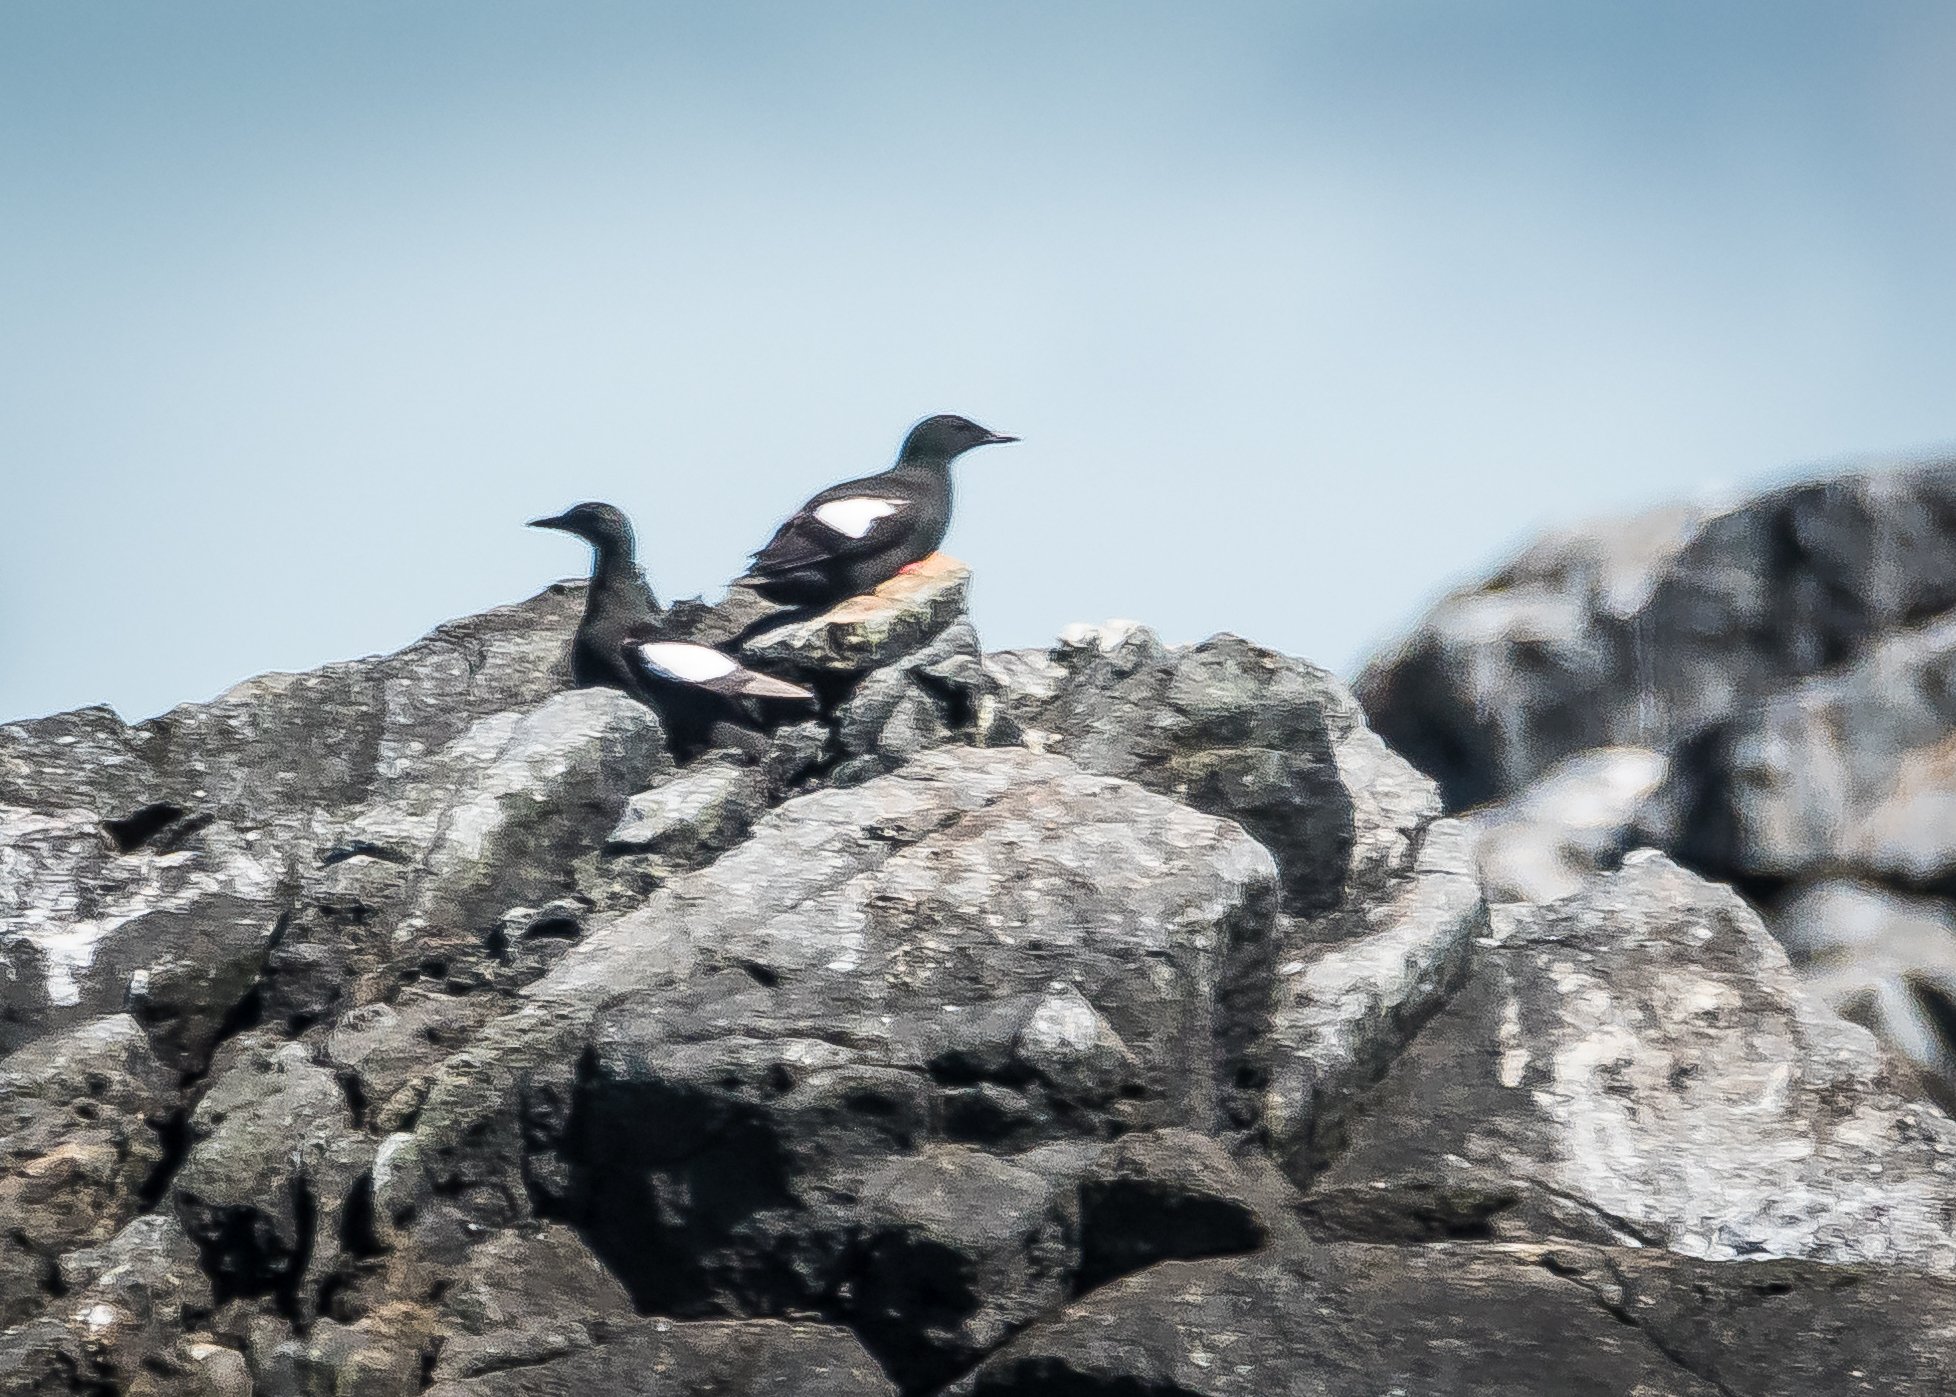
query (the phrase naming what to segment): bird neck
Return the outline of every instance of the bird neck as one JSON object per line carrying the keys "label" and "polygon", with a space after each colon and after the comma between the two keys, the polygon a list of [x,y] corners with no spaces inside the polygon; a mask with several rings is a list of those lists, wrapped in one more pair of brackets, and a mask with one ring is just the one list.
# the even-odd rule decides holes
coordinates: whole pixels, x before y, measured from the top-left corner
{"label": "bird neck", "polygon": [[594,557],[591,581],[593,591],[608,590],[628,585],[638,580],[639,572],[631,545],[616,540],[594,541]]}
{"label": "bird neck", "polygon": [[916,454],[902,456],[891,469],[890,474],[933,481],[942,480],[948,484],[952,458],[933,454]]}

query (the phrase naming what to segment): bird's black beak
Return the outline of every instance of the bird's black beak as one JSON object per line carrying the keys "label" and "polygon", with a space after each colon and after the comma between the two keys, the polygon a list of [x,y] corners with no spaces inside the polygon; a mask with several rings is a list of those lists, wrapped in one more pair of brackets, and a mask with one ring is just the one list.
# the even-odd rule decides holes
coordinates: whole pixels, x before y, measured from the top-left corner
{"label": "bird's black beak", "polygon": [[989,431],[981,444],[1001,444],[1017,442],[1022,440],[1018,437]]}
{"label": "bird's black beak", "polygon": [[532,527],[564,530],[568,531],[568,525],[564,516],[549,516],[527,521],[527,526]]}

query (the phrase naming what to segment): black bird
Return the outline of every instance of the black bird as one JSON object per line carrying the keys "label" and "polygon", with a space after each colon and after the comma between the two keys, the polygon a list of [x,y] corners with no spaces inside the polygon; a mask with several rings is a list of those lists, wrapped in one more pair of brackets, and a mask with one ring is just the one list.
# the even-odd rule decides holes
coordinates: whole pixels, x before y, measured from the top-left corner
{"label": "black bird", "polygon": [[734,746],[754,756],[767,745],[758,729],[765,725],[753,705],[768,703],[814,704],[817,696],[805,688],[749,669],[717,648],[668,637],[664,615],[635,560],[635,538],[624,512],[606,503],[586,501],[557,516],[530,521],[530,526],[559,530],[583,538],[593,545],[594,557],[584,614],[571,644],[571,670],[578,687],[613,687],[627,692],[662,713],[675,757],[684,762],[710,746]]}
{"label": "black bird", "polygon": [[949,524],[952,500],[950,463],[976,446],[1017,441],[1016,437],[995,433],[960,416],[944,414],[921,420],[906,436],[895,465],[882,473],[836,485],[814,496],[777,530],[770,542],[754,556],[748,574],[735,582],[779,603],[817,609],[866,592],[937,550]]}

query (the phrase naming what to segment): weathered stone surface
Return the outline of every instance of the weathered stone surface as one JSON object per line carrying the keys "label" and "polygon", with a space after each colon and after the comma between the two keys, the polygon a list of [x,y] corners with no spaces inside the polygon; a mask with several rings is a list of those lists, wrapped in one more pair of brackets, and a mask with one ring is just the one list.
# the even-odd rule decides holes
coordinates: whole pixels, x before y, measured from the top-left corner
{"label": "weathered stone surface", "polygon": [[513,904],[533,906],[574,890],[576,859],[600,848],[632,793],[673,770],[655,714],[619,692],[597,689],[562,693],[529,711],[486,717],[419,767],[419,781],[397,795],[359,810],[329,835],[325,865],[306,878],[284,933],[269,957],[265,982],[266,1009],[295,1030],[348,1007],[388,999],[404,984],[426,979],[462,988],[508,979],[493,929]]}
{"label": "weathered stone surface", "polygon": [[1748,878],[1789,879],[1812,870],[1845,872],[1906,887],[1933,887],[1956,873],[1956,745],[1956,621],[1891,634],[1868,646],[1855,663],[1838,672],[1805,680],[1734,716],[1698,745],[1681,768],[1677,802],[1691,813],[1679,844],[1684,855],[1710,868]]}
{"label": "weathered stone surface", "polygon": [[1862,1024],[1915,1067],[1946,1111],[1956,1102],[1956,1058],[1947,1035],[1956,1023],[1956,913],[1944,900],[1900,894],[1850,880],[1826,880],[1787,897],[1771,912],[1769,925],[1792,957],[1808,991],[1844,1017]]}
{"label": "weathered stone surface", "polygon": [[818,1325],[772,1321],[675,1323],[651,1318],[616,1327],[602,1346],[551,1362],[493,1373],[472,1380],[440,1383],[428,1390],[430,1397],[581,1397],[585,1394],[629,1392],[647,1397],[828,1397],[894,1397],[895,1389],[847,1331]]}
{"label": "weathered stone surface", "polygon": [[1934,1271],[1956,1270],[1956,1127],[1936,1109],[1901,1098],[1871,1038],[1806,998],[1779,947],[1735,894],[1697,879],[1655,853],[1641,853],[1571,897],[1545,907],[1502,907],[1470,981],[1403,1054],[1348,1126],[1350,1145],[1325,1174],[1321,1188],[1397,1192],[1411,1209],[1432,1208],[1435,1193],[1508,1199],[1491,1224],[1499,1235],[1561,1235],[1642,1243],[1713,1259],[1774,1256],[1899,1263]]}
{"label": "weathered stone surface", "polygon": [[597,1346],[634,1313],[625,1290],[569,1228],[551,1225],[533,1231],[511,1230],[471,1251],[441,1295],[438,1320],[441,1336],[432,1375],[438,1382],[540,1364]]}
{"label": "weathered stone surface", "polygon": [[113,1015],[44,1039],[0,1061],[0,1229],[0,1327],[29,1317],[48,1297],[58,1258],[79,1248],[105,1243],[136,1213],[147,1177],[164,1162],[164,1143],[159,1129],[175,1103],[174,1082],[154,1057],[140,1028],[127,1015]]}
{"label": "weathered stone surface", "polygon": [[955,621],[913,654],[866,675],[834,717],[840,759],[830,778],[838,784],[851,784],[894,769],[929,748],[959,741],[998,746],[1016,736],[1016,730],[1001,724],[995,681],[986,668],[977,633],[966,620]]}
{"label": "weathered stone surface", "polygon": [[1088,769],[1129,779],[1206,811],[1236,819],[1276,857],[1289,910],[1306,915],[1332,910],[1346,896],[1402,867],[1422,825],[1439,813],[1433,788],[1365,731],[1351,696],[1326,672],[1225,634],[1193,647],[1166,649],[1152,632],[1129,622],[1072,630],[1040,665],[1019,654],[991,662],[1002,705],[1032,747],[1064,754]]}
{"label": "weathered stone surface", "polygon": [[[1213,1126],[1217,1111],[1218,1006],[1232,977],[1255,959],[1269,920],[1269,859],[1236,830],[1130,786],[1025,752],[944,749],[864,787],[812,795],[769,818],[750,843],[575,950],[539,999],[583,986],[596,963],[614,963],[592,1032],[595,1054],[572,1111],[568,1142],[576,1216],[610,1220],[591,1240],[645,1303],[682,1312],[704,1302],[759,1314],[812,1305],[844,1274],[843,1242],[858,1222],[853,1197],[874,1209],[888,1162],[935,1138],[992,1149],[1097,1137],[1150,1123]],[[713,895],[799,846],[798,867],[870,855],[869,866],[733,919]],[[629,983],[620,943],[651,929],[684,938],[691,971],[677,987],[661,984],[671,951],[642,993]]]}
{"label": "weathered stone surface", "polygon": [[185,1325],[210,1309],[212,1294],[194,1250],[171,1217],[155,1215],[135,1220],[102,1245],[70,1254],[61,1265],[62,1292],[49,1300],[39,1319],[0,1333],[0,1392],[124,1392],[172,1350]]}
{"label": "weathered stone surface", "polygon": [[949,1391],[957,1397],[1044,1397],[1054,1394],[1136,1397],[1367,1397],[1396,1392],[1471,1397],[1810,1397],[1840,1393],[1946,1394],[1951,1390],[1944,1348],[1956,1310],[1951,1282],[1910,1273],[1786,1263],[1722,1265],[1634,1251],[1568,1246],[1383,1247],[1338,1245],[1228,1260],[1167,1263],[1098,1291],[1002,1349]]}
{"label": "weathered stone surface", "polygon": [[1568,757],[1515,796],[1475,811],[1465,819],[1475,837],[1483,885],[1490,902],[1549,902],[1577,891],[1594,874],[1614,867],[1655,822],[1652,807],[1669,769],[1664,755],[1642,748],[1599,748]]}
{"label": "weathered stone surface", "polygon": [[[1638,843],[1661,847],[1704,874],[1733,880],[1768,911],[1809,884],[1842,879],[1946,900],[1956,881],[1956,846],[1950,834],[1956,787],[1949,733],[1956,716],[1956,637],[1955,462],[1945,461],[1795,485],[1725,509],[1672,509],[1546,538],[1484,581],[1456,591],[1366,669],[1356,687],[1380,733],[1438,778],[1454,809],[1498,802],[1473,817],[1485,834],[1483,863],[1492,899],[1551,897]],[[1956,1019],[1930,1000],[1935,1045],[1922,1042],[1923,1021],[1870,942],[1865,970],[1852,971],[1838,955],[1821,992],[1837,1000],[1840,975],[1889,984],[1890,1006],[1865,1016],[1887,1043],[1923,1069],[1925,1090],[1956,1101]],[[1639,798],[1649,766],[1662,761],[1667,779],[1649,800]]]}
{"label": "weathered stone surface", "polygon": [[963,614],[971,572],[965,564],[937,552],[863,595],[845,601],[818,616],[760,632],[744,644],[745,654],[763,668],[777,667],[804,672],[858,674],[889,664],[918,650]]}
{"label": "weathered stone surface", "polygon": [[1669,508],[1543,539],[1482,583],[1458,590],[1438,605],[1411,635],[1370,664],[1356,686],[1377,731],[1439,781],[1451,808],[1465,808],[1518,789],[1576,750],[1601,746],[1670,747],[1796,680],[1855,659],[1875,638],[1956,606],[1956,555],[1949,547],[1949,520],[1956,515],[1956,463],[1937,463],[1792,486],[1725,510]]}
{"label": "weathered stone surface", "polygon": [[178,825],[172,835],[123,852],[96,813],[83,809],[24,809],[0,809],[0,1052],[43,1034],[130,1006],[154,1028],[158,1048],[176,1067],[199,1067],[229,1009],[250,989],[277,922],[280,867],[227,827]]}
{"label": "weathered stone surface", "polygon": [[1485,929],[1484,910],[1475,876],[1470,838],[1456,821],[1437,821],[1428,828],[1416,866],[1388,895],[1339,919],[1340,940],[1316,945],[1294,931],[1277,952],[1268,1025],[1246,1057],[1260,1066],[1260,1129],[1277,1159],[1300,1183],[1341,1144],[1340,1126],[1355,1097],[1373,1084],[1466,975],[1473,938]]}
{"label": "weathered stone surface", "polygon": [[227,1046],[224,1067],[190,1119],[190,1150],[173,1183],[173,1202],[186,1231],[198,1245],[221,1297],[276,1294],[288,1309],[308,1314],[317,1300],[318,1283],[340,1258],[342,1213],[357,1177],[369,1167],[375,1146],[353,1128],[347,1099],[333,1073],[314,1063],[308,1047],[252,1035]]}
{"label": "weathered stone surface", "polygon": [[[459,623],[399,655],[255,682],[139,729],[92,710],[0,730],[18,932],[1,1005],[24,1048],[0,1067],[0,1389],[151,1396],[674,1394],[1203,1393],[1452,1391],[1907,1392],[1947,1340],[1949,1122],[1899,1100],[1861,1033],[1802,1000],[1787,965],[1725,894],[1640,860],[1553,908],[1483,907],[1467,833],[1329,675],[1231,637],[1170,649],[1133,624],[1073,630],[1052,651],[986,656],[958,613],[850,669],[817,670],[824,710],[740,761],[713,755],[675,773],[652,714],[614,693],[560,691],[575,592]],[[1557,876],[1585,878],[1639,832],[1682,828],[1672,803],[1588,815],[1593,796],[1514,807],[1554,837]],[[1774,913],[1815,976],[1853,915],[1776,896]],[[742,600],[673,608],[673,625],[724,640],[759,612]],[[68,963],[76,1001],[53,1004],[48,946],[128,912]],[[1698,1260],[1780,1250],[1856,1266]],[[1665,1242],[1641,1254],[1567,1239]]]}
{"label": "weathered stone surface", "polygon": [[766,807],[766,779],[759,770],[731,759],[702,759],[673,781],[634,795],[605,842],[609,851],[660,855],[680,866],[738,843]]}

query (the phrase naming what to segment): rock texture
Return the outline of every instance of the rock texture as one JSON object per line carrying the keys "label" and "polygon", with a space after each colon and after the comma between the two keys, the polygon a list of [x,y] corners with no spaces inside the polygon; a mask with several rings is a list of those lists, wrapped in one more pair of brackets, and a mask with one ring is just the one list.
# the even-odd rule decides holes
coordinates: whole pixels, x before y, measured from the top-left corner
{"label": "rock texture", "polygon": [[1473,812],[1490,898],[1534,900],[1563,895],[1640,844],[1663,848],[1695,870],[1739,886],[1783,937],[1814,989],[1910,1061],[1941,1101],[1956,1102],[1956,1008],[1949,898],[1956,893],[1956,738],[1956,464],[1944,462],[1795,485],[1727,509],[1666,510],[1541,540],[1487,580],[1451,594],[1414,631],[1367,666],[1356,688],[1377,731],[1438,780],[1452,810]]}
{"label": "rock texture", "polygon": [[[1577,773],[1616,804],[1557,848],[1561,901],[1487,908],[1470,824],[1442,817],[1438,789],[1372,733],[1351,695],[1324,671],[1228,635],[1178,648],[1129,623],[1073,628],[1050,651],[986,654],[962,609],[963,569],[943,561],[774,641],[822,688],[821,718],[779,730],[767,755],[716,753],[676,768],[654,714],[615,693],[565,690],[575,588],[453,624],[400,654],[251,683],[135,728],[95,709],[0,729],[0,1033],[0,1393],[550,1397],[588,1393],[890,1397],[930,1394],[1749,1393],[1940,1392],[1956,1305],[1956,1126],[1902,1095],[1866,1035],[1807,998],[1785,956],[1735,896],[1655,856],[1591,877],[1637,780]],[[752,599],[676,607],[677,625],[724,638],[754,619]]]}

